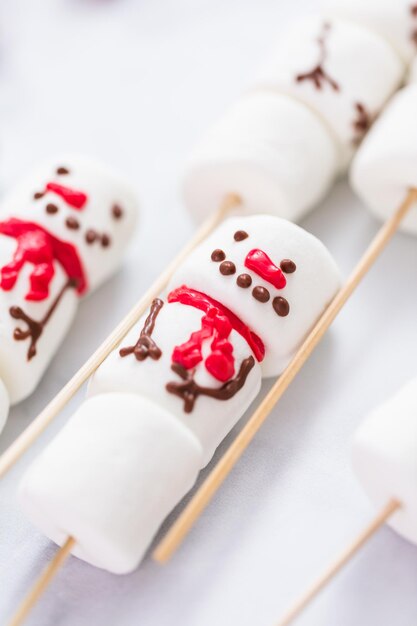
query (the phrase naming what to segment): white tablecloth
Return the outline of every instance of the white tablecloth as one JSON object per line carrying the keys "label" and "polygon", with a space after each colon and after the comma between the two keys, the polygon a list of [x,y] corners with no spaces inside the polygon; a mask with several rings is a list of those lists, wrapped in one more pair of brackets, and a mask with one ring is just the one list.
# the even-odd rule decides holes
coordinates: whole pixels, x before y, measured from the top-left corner
{"label": "white tablecloth", "polygon": [[[141,225],[123,271],[82,305],[74,326],[34,396],[14,409],[0,443],[5,448],[80,365],[151,282],[192,232],[192,225],[181,204],[178,185],[187,155],[206,127],[250,81],[266,51],[291,18],[313,11],[316,3],[308,0],[175,0],[15,0],[0,7],[0,183],[3,191],[25,168],[42,156],[65,152],[89,152],[128,172],[143,200]],[[417,374],[417,240],[399,234],[378,262],[238,464],[172,562],[163,568],[148,560],[132,575],[117,578],[71,557],[28,621],[31,626],[172,626],[272,626],[286,606],[375,512],[351,473],[348,448],[354,429],[369,409],[395,391],[407,378]],[[300,626],[413,626],[417,621],[417,548],[384,528],[299,620]],[[82,397],[81,393],[0,486],[0,624],[4,622],[56,548],[21,515],[15,497],[17,483],[25,467],[66,420]],[[346,275],[379,226],[349,191],[346,183],[340,183],[325,203],[303,222],[330,247]],[[233,432],[218,454],[230,443]]]}

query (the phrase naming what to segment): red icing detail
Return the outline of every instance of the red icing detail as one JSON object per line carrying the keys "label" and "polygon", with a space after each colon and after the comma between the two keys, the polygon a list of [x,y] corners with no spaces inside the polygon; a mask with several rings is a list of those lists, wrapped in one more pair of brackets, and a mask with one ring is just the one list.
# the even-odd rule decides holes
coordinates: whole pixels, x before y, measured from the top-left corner
{"label": "red icing detail", "polygon": [[224,317],[228,320],[233,330],[239,333],[246,341],[259,362],[263,361],[265,354],[265,347],[261,339],[239,318],[235,314],[222,304],[204,293],[194,290],[185,286],[182,286],[169,293],[167,298],[168,302],[179,302],[185,305],[192,306],[207,313],[213,308]]}
{"label": "red icing detail", "polygon": [[72,207],[78,210],[82,210],[87,201],[87,195],[84,193],[59,184],[52,182],[48,182],[45,187],[46,191],[50,191],[58,195],[68,204]]}
{"label": "red icing detail", "polygon": [[286,285],[286,279],[281,269],[275,265],[266,253],[259,249],[253,249],[247,254],[244,265],[249,269],[253,271],[266,281],[274,286],[278,289],[283,289]]}
{"label": "red icing detail", "polygon": [[34,267],[29,277],[30,288],[25,297],[26,300],[38,301],[46,299],[49,294],[49,286],[54,274],[53,260],[59,261],[69,279],[77,281],[77,291],[81,296],[87,289],[87,281],[82,264],[75,246],[59,239],[37,224],[20,220],[16,218],[11,218],[0,223],[0,233],[17,239],[17,246],[11,262],[1,268],[0,273],[0,288],[9,292],[14,286],[25,263],[31,263]]}

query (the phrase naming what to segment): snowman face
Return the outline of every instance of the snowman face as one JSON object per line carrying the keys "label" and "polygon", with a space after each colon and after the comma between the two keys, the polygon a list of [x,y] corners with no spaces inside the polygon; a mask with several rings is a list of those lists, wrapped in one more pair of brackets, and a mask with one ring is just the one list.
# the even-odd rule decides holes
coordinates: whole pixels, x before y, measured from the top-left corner
{"label": "snowman face", "polygon": [[85,158],[75,157],[55,159],[39,168],[21,183],[4,199],[0,213],[1,219],[12,217],[38,224],[55,236],[74,245],[84,267],[90,289],[97,286],[117,269],[136,222],[137,203],[133,193],[127,184],[101,165]]}
{"label": "snowman face", "polygon": [[259,215],[227,219],[206,241],[193,252],[171,281],[170,289],[183,285],[204,293],[226,306],[259,336],[264,343],[266,351],[262,365],[264,376],[277,375],[284,369],[307,334],[336,292],[339,286],[339,274],[334,261],[324,246],[314,237],[294,224],[272,216]]}

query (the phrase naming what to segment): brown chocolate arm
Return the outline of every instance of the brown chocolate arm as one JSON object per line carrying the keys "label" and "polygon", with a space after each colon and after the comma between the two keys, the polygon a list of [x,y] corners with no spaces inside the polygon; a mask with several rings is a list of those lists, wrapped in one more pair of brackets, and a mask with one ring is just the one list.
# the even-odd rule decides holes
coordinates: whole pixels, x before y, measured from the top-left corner
{"label": "brown chocolate arm", "polygon": [[255,358],[251,356],[242,361],[238,374],[219,388],[204,387],[195,382],[194,378],[195,370],[187,370],[179,364],[174,363],[171,368],[184,382],[169,382],[166,386],[167,391],[181,398],[184,402],[184,412],[191,413],[197,399],[201,395],[224,401],[232,398],[244,385],[250,372],[255,364]]}
{"label": "brown chocolate arm", "polygon": [[9,312],[12,318],[18,320],[25,322],[27,326],[27,330],[23,330],[19,327],[15,328],[13,336],[16,341],[24,340],[30,337],[30,342],[27,354],[27,360],[30,361],[37,353],[37,343],[42,334],[45,327],[49,321],[67,289],[72,288],[76,288],[77,284],[75,280],[69,278],[60,291],[52,302],[44,317],[39,321],[35,320],[26,314],[21,307],[17,306],[10,307]]}
{"label": "brown chocolate arm", "polygon": [[138,340],[135,345],[122,348],[119,351],[120,356],[123,357],[133,354],[138,361],[142,361],[149,357],[154,360],[158,360],[163,353],[152,338],[152,334],[154,330],[157,317],[164,304],[162,300],[157,298],[152,301],[149,314],[140,333]]}
{"label": "brown chocolate arm", "polygon": [[327,56],[327,38],[331,28],[330,24],[325,23],[321,34],[317,40],[320,53],[317,65],[310,71],[296,75],[295,79],[297,82],[312,81],[316,88],[321,91],[323,84],[327,82],[334,91],[339,91],[341,86],[328,74],[324,68],[324,66]]}

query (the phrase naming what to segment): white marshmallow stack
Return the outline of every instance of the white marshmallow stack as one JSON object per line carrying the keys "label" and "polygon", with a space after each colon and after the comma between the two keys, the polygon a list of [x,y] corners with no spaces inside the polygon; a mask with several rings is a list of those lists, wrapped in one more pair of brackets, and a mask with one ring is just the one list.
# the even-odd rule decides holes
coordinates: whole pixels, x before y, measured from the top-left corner
{"label": "white marshmallow stack", "polygon": [[338,19],[312,18],[298,24],[282,36],[278,45],[260,74],[259,84],[289,95],[305,103],[321,118],[335,137],[340,153],[340,165],[342,169],[347,165],[354,151],[373,120],[379,113],[389,98],[400,85],[405,72],[405,65],[393,48],[378,34],[351,22]]}
{"label": "white marshmallow stack", "polygon": [[162,521],[192,486],[197,476],[201,463],[201,449],[197,441],[182,424],[157,405],[137,395],[111,393],[98,396],[86,401],[31,467],[20,487],[20,499],[24,511],[42,531],[58,544],[62,544],[69,535],[77,540],[73,553],[85,561],[118,574],[127,573],[137,566]]}
{"label": "white marshmallow stack", "polygon": [[388,524],[401,535],[417,545],[417,379],[414,379],[401,389],[397,394],[371,413],[358,429],[353,444],[353,466],[358,478],[375,506],[380,509],[393,499],[400,503],[400,509],[389,518]]}
{"label": "white marshmallow stack", "polygon": [[323,10],[328,16],[346,19],[366,27],[386,39],[398,53],[406,64],[410,63],[412,59],[417,53],[417,4],[409,0],[327,0],[323,5]]}
{"label": "white marshmallow stack", "polygon": [[417,83],[417,55],[414,59],[413,63],[411,65],[409,76],[409,82],[412,83]]}
{"label": "white marshmallow stack", "polygon": [[197,221],[201,221],[218,207],[229,192],[237,193],[241,197],[240,213],[268,213],[294,221],[299,219],[327,193],[336,176],[338,155],[335,144],[321,120],[304,105],[279,94],[257,92],[246,95],[231,107],[225,114],[206,134],[192,155],[184,182],[184,196],[186,205]]}
{"label": "white marshmallow stack", "polygon": [[[137,213],[137,202],[128,184],[107,168],[88,159],[79,157],[60,157],[39,167],[6,196],[0,208],[0,266],[5,282],[0,285],[0,379],[8,393],[1,393],[0,409],[1,423],[6,419],[9,401],[12,405],[26,398],[35,388],[67,332],[77,310],[79,297],[96,288],[118,268],[135,225]],[[33,295],[32,274],[44,270],[44,261],[48,264],[53,275],[44,293]],[[73,262],[85,281],[83,290],[68,284]],[[17,338],[15,333],[27,334],[31,323],[35,325],[35,354],[29,352],[33,336]],[[11,286],[6,283],[12,265],[18,266],[16,282]],[[29,254],[20,267],[16,255],[20,249]],[[23,237],[11,234],[16,224]],[[19,308],[17,319],[10,313]],[[49,243],[52,247],[52,260],[47,258],[51,251]],[[61,252],[57,253],[57,246],[62,246]],[[31,321],[26,323],[25,316]]]}
{"label": "white marshmallow stack", "polygon": [[[125,339],[96,372],[89,386],[90,397],[26,473],[20,491],[22,506],[33,522],[58,544],[71,535],[77,543],[73,553],[86,561],[115,573],[130,572],[139,562],[163,520],[195,481],[198,470],[209,461],[215,449],[258,394],[262,375],[278,375],[338,290],[340,278],[333,259],[320,242],[297,226],[276,217],[259,215],[228,219],[194,252],[172,278],[168,297],[148,316],[140,321]],[[227,318],[233,329],[222,341],[223,353],[234,358],[234,371],[222,380],[208,366],[209,358],[221,349],[214,346],[216,335],[205,336],[201,346],[200,359],[183,368],[184,379],[175,367],[174,350],[181,346],[193,344],[187,352],[194,355],[198,350],[194,340],[203,327],[203,320],[214,307],[216,314]],[[262,258],[261,263],[246,265],[254,249]],[[249,362],[251,367],[237,385],[242,365]],[[282,310],[273,303],[278,297],[289,305]],[[201,308],[199,297],[210,303],[209,309]],[[138,358],[132,348],[142,339]],[[223,274],[222,263],[235,270]],[[261,343],[265,349],[265,360],[261,362]],[[150,345],[162,354],[146,352]],[[190,411],[184,410],[191,397],[193,404]],[[183,393],[172,392],[173,384],[178,391],[184,383]],[[178,299],[178,293],[187,294],[187,300]],[[239,282],[243,274],[251,284]],[[263,297],[259,300],[253,296],[260,290]],[[199,393],[192,398],[197,385]],[[192,383],[187,387],[187,375]]]}
{"label": "white marshmallow stack", "polygon": [[[384,220],[390,217],[403,200],[410,189],[417,187],[417,85],[412,84],[395,95],[364,141],[353,162],[350,174],[351,183],[354,190],[376,216]],[[401,223],[400,229],[417,235],[417,207],[412,207]]]}

